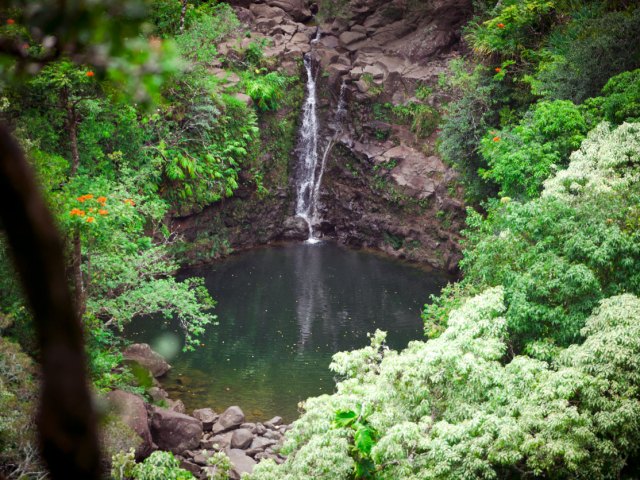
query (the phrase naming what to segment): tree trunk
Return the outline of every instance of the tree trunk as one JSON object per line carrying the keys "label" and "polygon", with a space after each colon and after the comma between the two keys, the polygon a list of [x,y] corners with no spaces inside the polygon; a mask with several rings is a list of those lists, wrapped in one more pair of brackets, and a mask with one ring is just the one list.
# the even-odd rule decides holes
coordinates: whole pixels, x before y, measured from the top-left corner
{"label": "tree trunk", "polygon": [[70,177],[74,177],[76,175],[80,162],[78,144],[78,138],[77,134],[78,128],[78,118],[75,106],[71,105],[67,105],[67,127],[69,132],[69,136],[71,152],[71,162]]}
{"label": "tree trunk", "polygon": [[95,415],[89,391],[83,338],[81,324],[75,312],[67,281],[62,242],[56,228],[54,220],[36,183],[34,174],[19,147],[5,126],[0,125],[0,216],[33,316],[40,351],[42,371],[42,384],[40,406],[37,421],[42,456],[54,480],[82,479],[95,480],[100,479],[100,458]]}
{"label": "tree trunk", "polygon": [[83,316],[86,310],[86,292],[81,268],[82,262],[82,253],[80,232],[77,228],[73,235],[72,267],[72,272],[74,288],[75,305],[78,318],[82,319]]}
{"label": "tree trunk", "polygon": [[184,33],[185,22],[188,0],[181,0],[182,4],[180,19],[180,24],[179,29],[180,33]]}

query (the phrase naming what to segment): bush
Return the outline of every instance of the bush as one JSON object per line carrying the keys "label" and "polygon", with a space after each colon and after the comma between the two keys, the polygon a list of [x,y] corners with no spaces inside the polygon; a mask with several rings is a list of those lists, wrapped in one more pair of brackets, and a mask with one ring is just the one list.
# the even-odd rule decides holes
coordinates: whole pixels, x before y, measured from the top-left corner
{"label": "bush", "polygon": [[518,125],[497,131],[490,131],[481,141],[481,152],[489,167],[480,171],[482,177],[495,181],[500,187],[502,195],[518,198],[535,198],[541,190],[543,181],[548,178],[555,168],[561,168],[567,164],[570,153],[579,147],[588,129],[587,124],[580,109],[568,101],[543,102],[533,106]]}
{"label": "bush", "polygon": [[[304,415],[295,422],[284,447],[290,456],[279,468],[272,462],[261,462],[247,478],[251,480],[295,480],[303,478],[342,480],[361,478],[384,480],[522,478],[617,478],[628,459],[636,456],[640,432],[640,407],[637,401],[640,377],[635,367],[640,358],[640,299],[627,294],[605,300],[587,321],[583,333],[587,341],[560,352],[557,361],[551,364],[520,355],[505,364],[501,362],[508,349],[503,289],[496,287],[470,299],[449,315],[448,327],[438,339],[412,343],[400,354],[384,348],[384,333],[377,332],[369,347],[353,352],[336,354],[330,368],[341,377],[336,393],[306,400]],[[351,455],[355,438],[353,424],[336,420],[336,413],[342,419],[350,412],[366,412],[357,419],[377,434],[365,442],[371,462],[369,475],[359,477]]]}
{"label": "bush", "polygon": [[630,122],[640,122],[640,69],[636,69],[613,77],[607,82],[602,91],[604,98],[602,106],[606,120],[613,123],[620,124],[625,121]]}
{"label": "bush", "polygon": [[497,189],[493,182],[479,176],[478,170],[487,167],[486,161],[479,153],[480,140],[490,128],[498,125],[499,117],[497,111],[499,109],[502,85],[489,79],[482,68],[478,67],[471,73],[467,72],[461,63],[450,63],[451,67],[454,72],[453,78],[449,79],[451,90],[460,97],[446,106],[441,127],[438,148],[445,161],[456,169],[465,188],[465,195],[468,201],[477,203],[496,193]]}
{"label": "bush", "polygon": [[163,451],[155,451],[146,459],[142,462],[137,464],[135,463],[133,450],[129,450],[128,453],[121,452],[113,456],[112,463],[111,475],[114,480],[124,480],[128,479],[137,480],[190,480],[195,478],[190,472],[179,467],[179,461],[174,457],[172,453]]}
{"label": "bush", "polygon": [[639,164],[640,138],[638,124],[626,124],[612,130],[604,123],[588,135],[579,151],[572,154],[569,167],[546,182],[542,198],[525,203],[509,201],[492,203],[486,218],[472,212],[468,218],[469,227],[466,231],[464,259],[461,263],[467,285],[476,288],[504,285],[508,325],[512,334],[514,351],[519,351],[531,342],[547,338],[559,345],[566,345],[577,340],[586,317],[601,298],[625,292],[640,293],[640,241],[636,233],[640,192],[636,181]]}
{"label": "bush", "polygon": [[579,19],[569,25],[563,35],[562,43],[555,48],[551,46],[545,55],[546,59],[541,62],[534,83],[534,90],[548,99],[567,99],[579,104],[588,98],[597,96],[609,78],[622,72],[640,67],[640,43],[636,40],[640,29],[640,8],[630,11],[602,13],[595,18]]}
{"label": "bush", "polygon": [[243,77],[243,84],[247,93],[255,103],[259,110],[266,111],[278,110],[281,100],[283,99],[289,79],[278,72],[271,72],[264,75],[247,73]]}

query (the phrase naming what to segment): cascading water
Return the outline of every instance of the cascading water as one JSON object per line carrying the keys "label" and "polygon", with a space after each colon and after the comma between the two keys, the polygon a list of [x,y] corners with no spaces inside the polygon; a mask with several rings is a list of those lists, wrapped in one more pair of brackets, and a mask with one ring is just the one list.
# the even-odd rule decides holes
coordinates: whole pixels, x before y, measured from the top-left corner
{"label": "cascading water", "polygon": [[299,177],[297,191],[296,215],[304,219],[308,225],[308,242],[316,242],[313,229],[313,219],[315,215],[318,188],[316,189],[318,164],[318,129],[316,89],[316,83],[311,59],[308,55],[303,58],[307,76],[307,94],[303,109],[303,116],[300,137],[300,156]]}
{"label": "cascading water", "polygon": [[314,233],[314,226],[320,223],[321,219],[318,213],[318,201],[326,160],[338,134],[342,131],[342,123],[346,113],[346,103],[345,99],[346,85],[343,81],[340,91],[340,95],[334,119],[334,135],[330,138],[322,156],[319,158],[318,151],[319,142],[318,135],[319,127],[317,113],[316,82],[313,70],[313,64],[311,59],[308,55],[303,58],[307,76],[307,94],[303,109],[303,116],[300,137],[300,154],[297,191],[296,215],[304,219],[308,226],[308,235],[307,242],[314,243],[318,241]]}

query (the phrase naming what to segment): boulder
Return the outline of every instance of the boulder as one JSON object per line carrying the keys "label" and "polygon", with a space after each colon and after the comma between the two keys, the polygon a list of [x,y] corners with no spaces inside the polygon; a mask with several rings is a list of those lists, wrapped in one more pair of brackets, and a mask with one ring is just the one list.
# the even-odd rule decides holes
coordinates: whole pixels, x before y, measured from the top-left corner
{"label": "boulder", "polygon": [[149,370],[154,377],[160,377],[164,375],[169,371],[171,367],[158,353],[154,352],[148,344],[144,343],[140,343],[130,345],[124,350],[123,355],[124,360],[130,362],[134,362]]}
{"label": "boulder", "polygon": [[245,429],[238,429],[233,432],[231,439],[231,448],[236,449],[245,449],[249,447],[252,443],[254,437],[251,430]]}
{"label": "boulder", "polygon": [[108,393],[107,397],[111,405],[125,424],[129,426],[142,440],[142,443],[137,447],[135,452],[136,458],[143,458],[149,455],[153,450],[153,444],[151,432],[149,426],[147,412],[144,401],[139,396],[120,390],[115,390]]}
{"label": "boulder", "polygon": [[236,428],[240,426],[245,420],[245,416],[242,410],[237,406],[231,406],[219,417],[218,423],[228,430]]}
{"label": "boulder", "polygon": [[273,19],[280,18],[281,21],[284,18],[285,12],[280,8],[270,6],[265,4],[251,3],[249,8],[251,13],[256,17],[257,21],[264,19]]}
{"label": "boulder", "polygon": [[253,469],[256,464],[256,461],[247,455],[246,455],[244,451],[239,449],[226,449],[225,452],[229,458],[231,462],[232,466],[232,476],[239,478],[245,473],[252,473]]}
{"label": "boulder", "polygon": [[281,416],[276,416],[264,423],[265,426],[269,428],[273,428],[282,425],[283,420]]}
{"label": "boulder", "polygon": [[341,45],[346,46],[354,44],[357,42],[360,42],[366,39],[367,37],[365,33],[359,32],[347,31],[340,34],[339,39]]}
{"label": "boulder", "polygon": [[256,437],[252,442],[250,446],[250,450],[258,450],[262,451],[269,447],[277,444],[277,441],[275,440],[262,437]]}
{"label": "boulder", "polygon": [[231,439],[233,435],[233,432],[222,433],[224,434],[214,435],[210,440],[213,449],[222,450],[228,448],[231,444]]}
{"label": "boulder", "polygon": [[289,217],[284,221],[282,226],[283,230],[282,237],[287,240],[306,240],[309,235],[309,226],[305,220],[305,219],[295,216],[297,217]]}
{"label": "boulder", "polygon": [[204,408],[200,409],[194,410],[192,416],[202,422],[203,430],[207,432],[211,430],[213,425],[219,417],[211,408]]}
{"label": "boulder", "polygon": [[301,22],[305,22],[310,19],[312,15],[310,10],[306,6],[304,0],[267,0],[267,4],[273,7],[278,7],[288,14],[296,21]]}
{"label": "boulder", "polygon": [[198,420],[192,417],[166,409],[154,407],[151,422],[151,433],[153,440],[161,450],[169,450],[176,454],[180,454],[187,450],[198,448],[200,444],[200,440],[203,434],[202,423]]}

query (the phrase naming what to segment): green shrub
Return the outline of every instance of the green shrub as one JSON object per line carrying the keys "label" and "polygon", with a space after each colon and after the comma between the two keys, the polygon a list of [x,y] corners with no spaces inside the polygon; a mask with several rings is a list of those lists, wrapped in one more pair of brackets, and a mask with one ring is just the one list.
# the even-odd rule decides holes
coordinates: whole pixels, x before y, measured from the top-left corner
{"label": "green shrub", "polygon": [[481,153],[490,168],[480,170],[481,176],[496,182],[500,187],[502,195],[517,198],[534,198],[539,194],[543,182],[548,178],[555,168],[561,168],[567,164],[570,153],[579,147],[587,131],[588,127],[583,115],[579,108],[569,101],[561,101],[547,102],[543,101],[534,105],[518,125],[497,131],[490,131],[481,141]]}
{"label": "green shrub", "polygon": [[252,98],[259,110],[266,111],[272,110],[277,110],[285,94],[289,79],[285,76],[277,72],[271,72],[264,75],[245,73],[243,77],[243,84],[247,94]]}
{"label": "green shrub", "polygon": [[636,122],[640,121],[640,69],[623,73],[613,77],[607,82],[602,91],[604,98],[602,107],[604,111],[605,118],[609,121],[613,123],[619,124],[625,121],[632,122]]}
{"label": "green shrub", "polygon": [[190,472],[179,467],[179,462],[170,452],[160,451],[153,452],[149,457],[142,462],[137,464],[135,463],[133,450],[129,450],[128,453],[121,452],[116,454],[112,457],[112,463],[111,476],[113,480],[190,480],[195,478]]}
{"label": "green shrub", "polygon": [[562,36],[560,45],[552,45],[543,54],[543,59],[535,76],[534,89],[536,93],[550,99],[566,99],[581,103],[588,98],[597,96],[609,78],[622,72],[640,67],[640,43],[636,40],[640,29],[640,7],[630,11],[599,13],[596,18],[578,19],[568,25]]}

